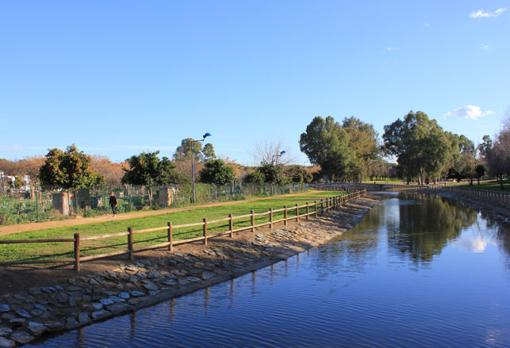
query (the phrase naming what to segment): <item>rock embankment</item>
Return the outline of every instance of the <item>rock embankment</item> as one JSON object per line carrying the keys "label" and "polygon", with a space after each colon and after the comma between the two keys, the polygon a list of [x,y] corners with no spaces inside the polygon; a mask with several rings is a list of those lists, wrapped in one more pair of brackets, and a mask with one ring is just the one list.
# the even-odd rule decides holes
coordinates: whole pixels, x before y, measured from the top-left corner
{"label": "rock embankment", "polygon": [[310,248],[324,243],[352,228],[377,201],[366,197],[350,203],[346,206],[320,217],[283,226],[241,233],[232,238],[225,237],[211,240],[208,247],[201,245],[183,245],[177,248],[175,252],[161,251],[152,251],[137,255],[136,261],[130,263],[123,261],[109,261],[100,268],[85,267],[83,272],[70,277],[65,283],[36,287],[3,295],[0,299],[0,348],[14,346],[27,343],[48,333],[73,329],[129,312],[230,279],[289,257]]}

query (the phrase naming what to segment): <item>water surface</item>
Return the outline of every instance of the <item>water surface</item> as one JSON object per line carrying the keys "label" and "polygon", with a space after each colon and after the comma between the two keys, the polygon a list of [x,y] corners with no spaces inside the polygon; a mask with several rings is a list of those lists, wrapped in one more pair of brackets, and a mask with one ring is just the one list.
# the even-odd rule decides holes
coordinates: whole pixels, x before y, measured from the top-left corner
{"label": "water surface", "polygon": [[47,347],[97,347],[200,346],[245,347],[303,346],[392,347],[510,347],[510,227],[496,224],[476,211],[436,197],[414,195],[399,197],[387,196],[382,205],[373,209],[357,227],[336,241],[250,274],[147,309],[55,337],[36,345]]}

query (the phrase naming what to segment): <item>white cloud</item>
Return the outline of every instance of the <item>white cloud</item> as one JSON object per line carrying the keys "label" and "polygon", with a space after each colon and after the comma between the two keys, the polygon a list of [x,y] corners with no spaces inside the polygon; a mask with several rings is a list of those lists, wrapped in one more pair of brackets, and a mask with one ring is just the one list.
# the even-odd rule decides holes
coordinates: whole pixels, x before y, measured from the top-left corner
{"label": "white cloud", "polygon": [[491,48],[490,47],[488,44],[483,44],[481,45],[480,46],[480,50],[487,51]]}
{"label": "white cloud", "polygon": [[485,18],[497,17],[503,14],[503,13],[507,11],[507,9],[505,8],[499,8],[494,11],[488,11],[480,9],[481,10],[474,11],[470,13],[469,17],[474,19]]}
{"label": "white cloud", "polygon": [[401,49],[398,47],[392,46],[389,46],[385,47],[385,50],[388,52],[398,51]]}
{"label": "white cloud", "polygon": [[482,110],[481,107],[474,105],[467,105],[456,109],[447,113],[446,112],[446,116],[453,117],[455,117],[467,119],[476,120],[483,117],[488,116],[494,113],[493,111],[489,110]]}

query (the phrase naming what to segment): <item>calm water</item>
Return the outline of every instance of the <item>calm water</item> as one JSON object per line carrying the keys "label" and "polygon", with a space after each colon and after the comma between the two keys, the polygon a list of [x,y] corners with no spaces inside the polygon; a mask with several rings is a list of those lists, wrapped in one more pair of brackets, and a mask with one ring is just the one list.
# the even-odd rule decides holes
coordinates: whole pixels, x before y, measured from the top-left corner
{"label": "calm water", "polygon": [[410,347],[510,347],[510,227],[494,224],[476,211],[437,198],[410,196],[400,198],[388,196],[383,205],[372,210],[358,227],[337,241],[248,275],[141,311],[53,338],[39,345],[47,347],[120,347],[177,346],[267,347],[282,346]]}

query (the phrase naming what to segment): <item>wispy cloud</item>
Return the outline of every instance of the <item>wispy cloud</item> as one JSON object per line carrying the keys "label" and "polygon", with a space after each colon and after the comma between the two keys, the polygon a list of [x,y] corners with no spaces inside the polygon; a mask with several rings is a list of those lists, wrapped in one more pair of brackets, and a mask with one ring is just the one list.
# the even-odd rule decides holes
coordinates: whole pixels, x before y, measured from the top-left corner
{"label": "wispy cloud", "polygon": [[385,51],[390,52],[399,51],[400,49],[400,47],[392,46],[387,46],[386,48],[385,46]]}
{"label": "wispy cloud", "polygon": [[480,46],[480,50],[487,51],[491,48],[490,47],[488,44],[483,44],[481,45]]}
{"label": "wispy cloud", "polygon": [[466,105],[444,114],[449,117],[454,117],[475,120],[479,119],[483,117],[488,116],[494,113],[493,111],[489,110],[483,110],[480,106],[472,105]]}
{"label": "wispy cloud", "polygon": [[469,17],[475,19],[486,18],[497,17],[501,15],[507,11],[507,9],[505,8],[498,8],[497,10],[491,11],[481,9],[470,13]]}

